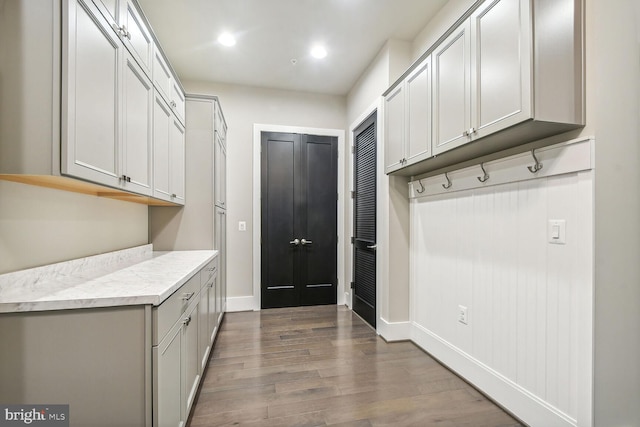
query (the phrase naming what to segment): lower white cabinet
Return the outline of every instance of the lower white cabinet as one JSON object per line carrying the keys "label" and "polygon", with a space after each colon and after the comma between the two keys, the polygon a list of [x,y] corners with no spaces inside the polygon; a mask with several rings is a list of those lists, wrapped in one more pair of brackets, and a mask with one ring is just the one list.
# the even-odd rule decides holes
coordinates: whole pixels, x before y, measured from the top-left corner
{"label": "lower white cabinet", "polygon": [[154,387],[154,426],[163,427],[174,426],[184,426],[185,418],[182,407],[182,368],[183,328],[181,324],[176,323],[174,327],[164,338],[158,347],[154,349],[154,358],[153,362],[155,374]]}
{"label": "lower white cabinet", "polygon": [[200,364],[203,372],[206,366],[218,328],[219,324],[220,307],[219,298],[220,289],[218,285],[218,265],[217,260],[213,260],[203,271],[201,276],[203,285],[201,290],[198,319],[199,325],[199,352],[201,359]]}
{"label": "lower white cabinet", "polygon": [[159,306],[153,308],[153,341],[153,425],[157,427],[180,427],[184,426],[195,401],[199,385],[209,357],[221,318],[220,306],[216,301],[219,294],[218,267],[219,261],[216,257]]}

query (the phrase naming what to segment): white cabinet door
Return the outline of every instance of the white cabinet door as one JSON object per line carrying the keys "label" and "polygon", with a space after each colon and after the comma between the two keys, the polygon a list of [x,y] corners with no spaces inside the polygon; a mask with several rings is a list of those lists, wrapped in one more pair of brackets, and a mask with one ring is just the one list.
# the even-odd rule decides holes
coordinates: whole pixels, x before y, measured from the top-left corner
{"label": "white cabinet door", "polygon": [[120,95],[119,74],[122,67],[123,52],[121,42],[103,17],[93,4],[86,0],[69,1],[67,10],[65,33],[69,40],[66,59],[63,63],[63,86],[62,173],[111,186],[119,186],[118,164],[120,135],[119,125],[120,119]]}
{"label": "white cabinet door", "polygon": [[385,151],[385,171],[388,173],[398,169],[403,166],[405,161],[404,150],[405,116],[405,99],[404,84],[399,84],[394,90],[385,97],[384,112],[385,121],[384,124],[384,133],[385,137],[384,141]]}
{"label": "white cabinet door", "polygon": [[181,88],[174,77],[171,84],[171,105],[175,114],[182,124],[185,124],[185,98]]}
{"label": "white cabinet door", "polygon": [[153,172],[154,176],[153,183],[153,195],[158,198],[171,201],[169,163],[169,148],[170,130],[173,120],[171,111],[169,107],[156,91],[154,99],[154,113],[153,117],[154,127],[153,138],[154,142],[153,159]]}
{"label": "white cabinet door", "polygon": [[170,108],[156,91],[154,99],[153,134],[154,145],[153,152],[153,196],[165,200],[179,204],[184,204],[185,198],[185,129],[173,114]]}
{"label": "white cabinet door", "polygon": [[223,141],[217,133],[215,135],[215,148],[214,159],[215,179],[214,185],[215,205],[226,209],[226,150]]}
{"label": "white cabinet door", "polygon": [[433,118],[434,133],[433,140],[433,154],[437,154],[471,141],[467,135],[471,126],[470,121],[470,27],[468,19],[448,37],[432,54],[433,66]]}
{"label": "white cabinet door", "polygon": [[220,135],[224,142],[226,142],[227,125],[226,125],[220,104],[216,101],[215,106],[214,127],[216,132]]}
{"label": "white cabinet door", "polygon": [[431,151],[432,131],[431,127],[432,119],[432,111],[431,76],[432,72],[431,61],[431,56],[429,56],[406,78],[405,82],[406,88],[406,120],[405,153],[408,165],[425,159],[431,156]]}
{"label": "white cabinet door", "polygon": [[485,136],[521,122],[532,117],[531,74],[531,13],[529,0],[495,0],[487,2],[471,15],[471,33],[473,38],[471,62],[472,76],[471,80],[472,90],[472,127],[475,131],[472,135],[473,139]]}
{"label": "white cabinet door", "polygon": [[151,72],[153,60],[153,55],[154,45],[152,36],[144,21],[140,12],[132,0],[127,0],[124,5],[125,9],[122,15],[121,24],[122,31],[121,34],[122,40],[129,51],[134,57],[146,74],[151,77]]}
{"label": "white cabinet door", "polygon": [[208,325],[207,329],[209,333],[209,342],[213,343],[219,325],[218,323],[218,319],[220,311],[220,300],[219,296],[220,290],[219,286],[218,273],[217,273],[211,278],[211,282],[208,294],[209,299],[208,304],[209,311],[208,312]]}
{"label": "white cabinet door", "polygon": [[183,382],[184,378],[182,357],[183,353],[183,326],[180,322],[175,325],[154,351],[157,351],[154,362],[156,369],[156,377],[154,383],[154,427],[180,427],[184,426],[185,415],[183,411]]}
{"label": "white cabinet door", "polygon": [[199,298],[183,315],[183,321],[184,344],[183,349],[184,353],[182,358],[185,382],[184,385],[183,414],[188,414],[195,399],[197,393],[200,376],[200,361],[198,339],[198,316]]}
{"label": "white cabinet door", "polygon": [[121,18],[122,10],[122,0],[93,0],[94,3],[108,22],[111,27],[117,30],[119,26],[118,24]]}
{"label": "white cabinet door", "polygon": [[174,117],[172,117],[170,129],[169,148],[169,173],[170,181],[171,201],[178,203],[184,204],[185,198],[185,130],[181,123]]}
{"label": "white cabinet door", "polygon": [[227,286],[226,288],[226,210],[219,207],[216,208],[215,231],[215,242],[214,240],[215,247],[220,253],[218,281],[218,285],[220,288],[220,305],[219,320],[226,309]]}
{"label": "white cabinet door", "polygon": [[200,295],[200,302],[198,306],[198,354],[200,362],[200,372],[203,373],[206,367],[207,360],[210,350],[209,333],[208,329],[209,305],[209,296],[211,289],[208,282],[202,287]]}
{"label": "white cabinet door", "polygon": [[153,73],[153,82],[155,87],[168,104],[171,102],[171,96],[173,76],[171,70],[160,49],[156,46],[154,50]]}
{"label": "white cabinet door", "polygon": [[125,70],[123,79],[122,162],[123,166],[122,175],[122,185],[124,189],[147,195],[152,195],[152,168],[151,161],[152,157],[153,137],[152,129],[153,121],[153,98],[154,92],[151,82],[130,54],[127,54]]}

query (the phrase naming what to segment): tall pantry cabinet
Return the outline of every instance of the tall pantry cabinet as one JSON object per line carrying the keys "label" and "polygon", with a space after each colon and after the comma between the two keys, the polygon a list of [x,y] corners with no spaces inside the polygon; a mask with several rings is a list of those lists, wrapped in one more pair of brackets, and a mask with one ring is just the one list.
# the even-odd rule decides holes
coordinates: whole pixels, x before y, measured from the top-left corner
{"label": "tall pantry cabinet", "polygon": [[226,307],[226,135],[227,127],[218,98],[213,96],[188,95],[186,99],[185,166],[185,194],[189,201],[182,207],[166,207],[162,209],[149,207],[149,236],[155,250],[191,250],[214,249],[219,250],[219,270],[216,294],[217,310],[221,317]]}

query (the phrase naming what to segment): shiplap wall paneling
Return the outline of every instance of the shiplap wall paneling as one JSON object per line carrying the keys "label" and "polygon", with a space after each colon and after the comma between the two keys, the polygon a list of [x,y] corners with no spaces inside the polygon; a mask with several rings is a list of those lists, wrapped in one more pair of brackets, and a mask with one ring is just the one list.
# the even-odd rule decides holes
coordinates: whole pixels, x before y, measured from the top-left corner
{"label": "shiplap wall paneling", "polygon": [[[592,173],[588,171],[565,174],[414,199],[411,206],[412,246],[411,271],[411,320],[418,343],[439,343],[463,356],[461,360],[497,378],[519,395],[511,402],[501,402],[507,406],[518,407],[518,399],[529,399],[533,408],[538,408],[545,413],[539,420],[557,419],[558,425],[590,425],[590,414],[592,303],[592,202]],[[566,245],[548,243],[548,221],[554,219],[566,220]],[[468,326],[458,322],[459,304],[468,307]],[[458,362],[442,353],[453,369]],[[536,426],[536,418],[523,420]]]}

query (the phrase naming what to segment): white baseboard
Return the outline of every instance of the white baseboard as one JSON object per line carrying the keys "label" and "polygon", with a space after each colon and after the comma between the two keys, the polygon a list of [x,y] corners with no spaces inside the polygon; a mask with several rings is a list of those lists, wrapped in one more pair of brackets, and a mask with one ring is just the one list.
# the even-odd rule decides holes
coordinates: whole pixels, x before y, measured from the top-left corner
{"label": "white baseboard", "polygon": [[227,297],[227,312],[251,311],[255,311],[260,309],[259,305],[257,305],[256,300],[253,296],[245,296],[241,297]]}
{"label": "white baseboard", "polygon": [[389,322],[382,318],[379,318],[377,325],[377,333],[388,342],[401,341],[405,341],[411,338],[410,322]]}
{"label": "white baseboard", "polygon": [[410,329],[411,340],[416,344],[480,390],[496,402],[501,405],[531,427],[575,427],[577,422],[546,402],[474,358],[439,337],[430,331],[412,322]]}

